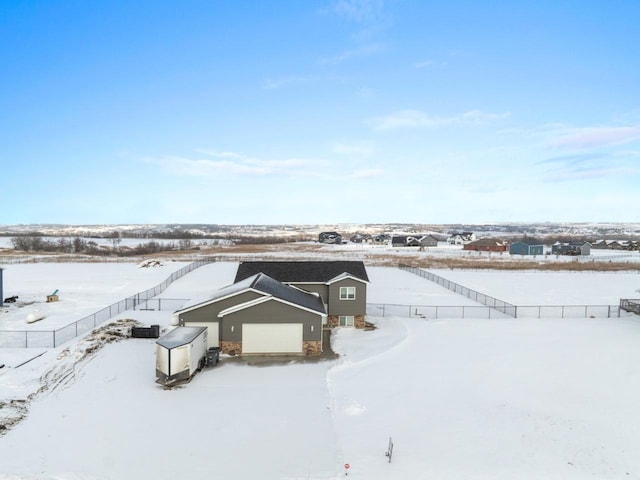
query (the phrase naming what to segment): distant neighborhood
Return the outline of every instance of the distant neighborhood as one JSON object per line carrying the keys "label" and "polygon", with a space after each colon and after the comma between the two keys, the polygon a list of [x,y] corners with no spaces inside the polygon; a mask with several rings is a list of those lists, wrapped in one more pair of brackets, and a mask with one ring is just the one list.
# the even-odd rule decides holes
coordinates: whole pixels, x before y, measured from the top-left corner
{"label": "distant neighborhood", "polygon": [[329,231],[318,234],[318,243],[333,245],[356,244],[371,244],[384,245],[394,248],[412,248],[422,251],[429,248],[442,247],[458,247],[466,251],[508,253],[512,255],[529,256],[545,255],[568,256],[587,256],[591,254],[591,249],[599,249],[635,251],[640,250],[640,242],[632,239],[607,240],[603,239],[590,241],[584,240],[561,241],[557,240],[550,242],[541,239],[528,237],[504,239],[496,236],[484,236],[480,238],[473,231],[460,231],[445,233],[425,233],[397,234],[393,233],[367,234],[355,233],[346,238],[337,231]]}

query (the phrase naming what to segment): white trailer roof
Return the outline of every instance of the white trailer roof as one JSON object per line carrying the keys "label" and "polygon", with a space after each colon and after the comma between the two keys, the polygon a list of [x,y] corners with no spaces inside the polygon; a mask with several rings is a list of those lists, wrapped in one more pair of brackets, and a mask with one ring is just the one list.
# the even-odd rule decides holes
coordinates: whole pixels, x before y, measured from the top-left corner
{"label": "white trailer roof", "polygon": [[205,327],[188,327],[177,327],[173,330],[157,340],[157,344],[169,349],[185,345],[191,342],[201,334],[208,329]]}

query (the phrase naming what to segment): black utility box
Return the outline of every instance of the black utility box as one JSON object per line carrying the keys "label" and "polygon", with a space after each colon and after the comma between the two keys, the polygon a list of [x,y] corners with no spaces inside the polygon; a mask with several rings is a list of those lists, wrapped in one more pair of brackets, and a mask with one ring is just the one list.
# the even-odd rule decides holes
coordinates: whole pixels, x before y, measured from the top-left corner
{"label": "black utility box", "polygon": [[159,338],[160,332],[160,325],[152,325],[148,327],[132,327],[131,332],[131,337],[136,338]]}

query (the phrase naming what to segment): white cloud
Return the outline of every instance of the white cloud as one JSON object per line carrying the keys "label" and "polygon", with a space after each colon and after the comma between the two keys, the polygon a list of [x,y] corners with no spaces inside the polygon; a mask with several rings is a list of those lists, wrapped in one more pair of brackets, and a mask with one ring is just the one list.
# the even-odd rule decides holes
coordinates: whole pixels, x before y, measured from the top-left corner
{"label": "white cloud", "polygon": [[481,125],[509,117],[509,112],[497,114],[484,112],[476,110],[469,111],[452,117],[434,117],[425,112],[417,110],[400,110],[385,116],[373,118],[368,121],[369,126],[374,130],[379,131],[384,131],[393,130],[401,128],[435,128],[451,126],[477,125]]}
{"label": "white cloud", "polygon": [[222,152],[209,150],[207,149],[195,149],[196,152],[211,156],[218,158],[244,158],[239,154],[235,152],[231,152],[223,151]]}
{"label": "white cloud", "polygon": [[336,0],[332,5],[332,11],[340,16],[341,16],[358,23],[371,23],[379,20],[382,15],[384,4],[384,0]]}
{"label": "white cloud", "polygon": [[550,142],[552,146],[562,149],[587,149],[619,145],[631,142],[640,139],[640,126],[633,126],[629,127],[591,127],[570,129],[559,135]]}
{"label": "white cloud", "polygon": [[541,165],[547,165],[547,170],[545,174],[545,180],[553,182],[592,179],[619,176],[631,176],[640,174],[640,167],[637,166],[637,162],[633,156],[626,153],[613,153],[609,154],[605,153],[583,153],[585,154],[568,155],[550,158],[537,163]]}
{"label": "white cloud", "polygon": [[210,156],[221,158],[221,160],[201,159],[196,159],[177,156],[147,157],[141,159],[142,162],[159,166],[165,170],[175,175],[204,177],[225,175],[254,177],[271,175],[292,176],[303,176],[307,177],[317,175],[318,167],[327,164],[323,160],[300,158],[294,158],[267,160],[249,157],[233,152],[213,152],[200,150]]}

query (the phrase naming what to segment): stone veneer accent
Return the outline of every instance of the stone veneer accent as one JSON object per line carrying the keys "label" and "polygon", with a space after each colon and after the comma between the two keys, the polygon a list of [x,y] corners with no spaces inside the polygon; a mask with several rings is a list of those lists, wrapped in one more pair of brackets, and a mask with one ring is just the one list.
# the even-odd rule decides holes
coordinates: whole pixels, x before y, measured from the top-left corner
{"label": "stone veneer accent", "polygon": [[303,344],[303,353],[306,355],[314,355],[321,354],[322,352],[322,342],[320,341],[304,341]]}
{"label": "stone veneer accent", "polygon": [[[240,355],[242,352],[242,342],[221,341],[220,344],[221,352],[232,356],[236,355]],[[303,353],[306,355],[316,355],[322,353],[322,341],[303,341]]]}
{"label": "stone veneer accent", "polygon": [[221,352],[232,356],[236,355],[240,355],[242,352],[242,343],[240,342],[220,341]]}
{"label": "stone veneer accent", "polygon": [[[339,327],[339,316],[333,315],[329,315],[327,319],[327,327],[330,328]],[[354,318],[354,328],[365,328],[365,315],[355,315]]]}

